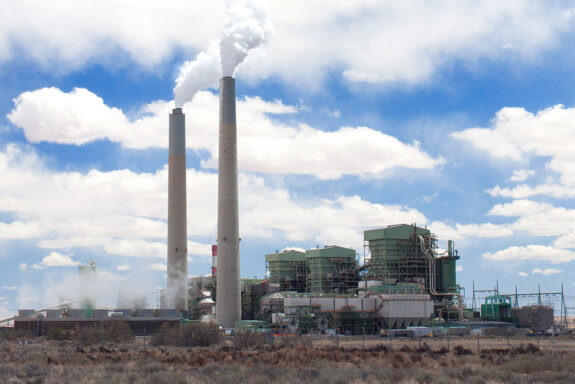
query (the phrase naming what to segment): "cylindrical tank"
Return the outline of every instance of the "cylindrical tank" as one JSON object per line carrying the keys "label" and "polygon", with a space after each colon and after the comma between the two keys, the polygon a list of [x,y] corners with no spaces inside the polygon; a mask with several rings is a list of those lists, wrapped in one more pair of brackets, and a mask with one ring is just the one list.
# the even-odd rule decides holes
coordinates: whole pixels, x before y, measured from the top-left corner
{"label": "cylindrical tank", "polygon": [[188,272],[187,257],[187,225],[186,174],[185,133],[185,116],[180,108],[174,108],[169,117],[169,153],[168,210],[167,282],[166,303],[167,308],[183,311],[187,310],[187,276]]}
{"label": "cylindrical tank", "polygon": [[235,79],[231,77],[223,77],[220,81],[220,114],[219,137],[218,188],[218,231],[217,236],[218,242],[216,319],[219,325],[225,328],[233,328],[236,321],[241,320],[240,264],[239,257],[239,240],[238,187],[237,158],[237,136],[235,102]]}
{"label": "cylindrical tank", "polygon": [[438,292],[444,292],[443,281],[442,277],[443,275],[442,259],[440,258],[439,258],[434,260],[435,274],[435,291]]}

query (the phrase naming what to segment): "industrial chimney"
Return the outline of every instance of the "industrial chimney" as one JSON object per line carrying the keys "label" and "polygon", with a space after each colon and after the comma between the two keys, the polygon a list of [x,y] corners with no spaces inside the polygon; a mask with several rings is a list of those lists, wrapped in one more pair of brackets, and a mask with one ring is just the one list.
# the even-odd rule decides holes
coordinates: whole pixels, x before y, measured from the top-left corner
{"label": "industrial chimney", "polygon": [[217,274],[217,245],[212,245],[212,277],[215,278]]}
{"label": "industrial chimney", "polygon": [[240,266],[239,255],[238,183],[237,162],[237,140],[235,98],[235,79],[231,77],[223,77],[220,81],[220,114],[219,137],[218,189],[217,262],[217,284],[216,317],[218,324],[224,328],[233,328],[236,321],[241,320]]}
{"label": "industrial chimney", "polygon": [[185,116],[180,108],[175,108],[169,116],[169,169],[168,192],[168,233],[167,258],[168,262],[167,271],[167,281],[166,304],[167,308],[176,309],[181,312],[187,310],[187,225],[186,178]]}

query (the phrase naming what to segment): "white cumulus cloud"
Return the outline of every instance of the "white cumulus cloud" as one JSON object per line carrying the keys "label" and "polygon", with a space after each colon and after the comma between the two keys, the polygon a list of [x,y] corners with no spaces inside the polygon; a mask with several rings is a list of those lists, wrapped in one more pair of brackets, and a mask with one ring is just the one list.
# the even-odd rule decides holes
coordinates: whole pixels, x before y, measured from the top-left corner
{"label": "white cumulus cloud", "polygon": [[55,252],[51,252],[42,259],[40,263],[33,265],[32,264],[32,268],[43,269],[47,267],[63,267],[78,266],[80,263],[76,261],[72,260],[73,253],[68,255],[59,253],[54,251]]}
{"label": "white cumulus cloud", "polygon": [[509,181],[514,181],[519,182],[524,181],[528,178],[534,175],[536,173],[532,170],[525,169],[521,169],[519,170],[515,170],[514,169],[513,174],[509,179]]}
{"label": "white cumulus cloud", "polygon": [[[416,1],[391,2],[383,0],[347,1],[270,0],[269,7],[276,31],[266,46],[255,49],[238,70],[242,77],[255,81],[273,76],[308,87],[315,87],[334,67],[349,82],[367,82],[387,85],[420,84],[430,81],[438,72],[456,62],[463,62],[471,66],[480,61],[533,60],[555,47],[562,37],[572,31],[572,14],[567,3],[538,0],[524,2],[482,1],[461,0],[454,2],[431,3]],[[222,0],[199,2],[168,0],[161,2],[129,0],[123,1],[56,0],[48,2],[20,0],[3,9],[0,19],[0,63],[17,58],[31,60],[48,70],[69,71],[96,63],[109,67],[132,63],[147,69],[169,61],[177,51],[196,53],[205,49],[218,37],[228,3]],[[61,20],[66,20],[64,29]],[[125,59],[113,60],[119,56]]]}
{"label": "white cumulus cloud", "polygon": [[[421,149],[418,142],[404,143],[396,138],[369,127],[343,127],[330,131],[322,131],[303,124],[293,127],[280,124],[272,119],[272,115],[297,113],[297,108],[283,104],[280,100],[266,101],[258,97],[246,97],[238,101],[238,162],[240,170],[272,174],[307,174],[323,179],[337,179],[345,175],[362,175],[378,176],[391,169],[399,167],[428,170],[444,163],[443,158],[433,158]],[[159,101],[143,106],[135,120],[130,120],[121,110],[106,105],[100,97],[85,89],[77,88],[67,94],[56,88],[44,88],[23,93],[15,100],[15,106],[8,116],[11,122],[22,129],[30,142],[51,142],[81,145],[95,140],[108,139],[130,148],[167,147],[168,141],[166,126],[172,102]],[[210,92],[199,92],[191,103],[186,104],[184,109],[188,115],[187,143],[190,148],[209,151],[210,157],[202,162],[203,167],[217,168],[218,146],[217,129],[218,97]]]}
{"label": "white cumulus cloud", "polygon": [[556,197],[571,197],[575,195],[575,169],[572,165],[575,161],[575,152],[573,148],[573,137],[575,137],[575,108],[566,108],[561,104],[539,111],[535,114],[527,111],[523,108],[504,108],[497,112],[491,128],[471,128],[452,133],[452,137],[469,143],[493,157],[500,159],[509,159],[519,161],[531,156],[536,156],[548,158],[547,169],[558,174],[561,181],[560,185],[546,184],[535,187],[520,185],[512,189],[502,188],[498,186],[489,191],[493,196],[502,196],[518,198],[523,198],[538,194],[546,194]]}
{"label": "white cumulus cloud", "polygon": [[429,82],[440,71],[456,61],[473,64],[481,60],[496,61],[514,59],[529,60],[556,45],[560,36],[571,31],[571,16],[566,5],[549,6],[548,1],[519,2],[477,1],[465,0],[454,2],[431,3],[415,1],[390,2],[384,0],[352,1],[336,1],[322,0],[314,1],[296,0],[287,2],[278,0],[269,2],[276,32],[266,47],[252,53],[238,70],[239,75],[256,80],[273,75],[279,76],[290,82],[309,87],[317,86],[331,69],[336,68],[347,81],[381,84],[385,86],[414,85]]}
{"label": "white cumulus cloud", "polygon": [[[75,172],[50,170],[33,150],[9,144],[0,154],[0,171],[5,182],[0,183],[0,207],[6,207],[17,220],[11,223],[1,222],[0,230],[18,222],[19,231],[29,227],[28,236],[23,238],[18,231],[4,231],[2,238],[6,240],[31,240],[39,247],[63,253],[76,248],[97,250],[109,255],[142,258],[166,258],[166,246],[167,168],[151,173],[139,173],[127,170]],[[358,196],[339,196],[332,198],[303,198],[295,196],[280,183],[276,185],[263,177],[241,173],[239,180],[241,207],[242,236],[257,238],[283,237],[288,244],[297,241],[312,241],[321,244],[338,244],[359,248],[362,244],[362,233],[365,228],[400,223],[427,223],[427,217],[417,210],[406,206],[373,203]],[[190,221],[188,232],[190,236],[213,237],[216,230],[217,194],[217,174],[188,169],[188,181],[193,187],[193,196],[188,205]],[[192,258],[210,259],[211,245],[190,240],[188,248]]]}
{"label": "white cumulus cloud", "polygon": [[538,274],[549,275],[562,273],[563,271],[562,269],[554,268],[545,268],[547,269],[534,268],[531,273],[534,274]]}
{"label": "white cumulus cloud", "polygon": [[553,264],[566,263],[575,260],[575,252],[569,250],[554,248],[554,247],[539,245],[530,245],[526,246],[514,246],[492,253],[484,253],[482,256],[487,259],[501,261],[547,261]]}

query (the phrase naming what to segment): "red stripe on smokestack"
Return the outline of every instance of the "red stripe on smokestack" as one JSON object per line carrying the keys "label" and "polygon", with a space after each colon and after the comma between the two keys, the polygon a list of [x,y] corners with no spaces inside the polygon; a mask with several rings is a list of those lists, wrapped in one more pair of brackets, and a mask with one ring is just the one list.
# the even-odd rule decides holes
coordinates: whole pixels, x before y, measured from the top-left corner
{"label": "red stripe on smokestack", "polygon": [[212,245],[212,277],[214,277],[215,278],[217,274],[217,245]]}

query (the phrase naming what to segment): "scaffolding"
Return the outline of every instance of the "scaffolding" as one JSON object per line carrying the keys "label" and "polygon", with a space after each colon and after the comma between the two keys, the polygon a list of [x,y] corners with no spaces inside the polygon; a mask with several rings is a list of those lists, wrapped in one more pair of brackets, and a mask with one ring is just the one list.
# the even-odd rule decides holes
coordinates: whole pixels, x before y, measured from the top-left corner
{"label": "scaffolding", "polygon": [[378,328],[378,320],[375,312],[359,312],[350,307],[344,307],[342,310],[329,313],[328,321],[329,327],[335,329],[338,334],[353,335],[365,334],[370,335],[377,334]]}
{"label": "scaffolding", "polygon": [[334,293],[339,294],[352,293],[357,290],[359,278],[356,259],[356,254],[354,250],[337,246],[329,246],[322,248],[318,248],[306,251],[305,257],[308,270],[308,274],[306,283],[306,291],[310,293]]}
{"label": "scaffolding", "polygon": [[437,238],[430,230],[412,225],[401,224],[389,226],[385,228],[364,231],[364,267],[366,280],[381,280],[384,287],[407,285],[419,285],[432,296],[436,307],[436,315],[449,319],[453,314],[463,320],[463,298],[460,292],[461,288],[456,284],[456,261],[459,257],[452,241],[448,241],[448,248],[445,252],[439,253],[437,245]]}
{"label": "scaffolding", "polygon": [[242,279],[241,284],[241,298],[242,320],[252,320],[257,319],[260,309],[261,298],[270,291],[269,281],[266,281],[258,279]]}
{"label": "scaffolding", "polygon": [[370,256],[367,264],[367,280],[382,280],[384,285],[389,285],[401,283],[418,283],[428,287],[436,282],[437,274],[429,265],[429,261],[424,252],[418,237],[421,236],[432,254],[437,254],[437,239],[429,230],[409,225],[397,225],[387,227],[382,229],[368,230],[364,232],[364,241],[365,253]]}
{"label": "scaffolding", "polygon": [[305,253],[293,250],[289,250],[279,253],[269,254],[265,256],[266,264],[266,270],[269,275],[269,281],[280,285],[280,291],[293,291],[301,293],[305,292],[306,288],[307,266],[305,257]]}
{"label": "scaffolding", "polygon": [[[368,334],[376,334],[378,330],[377,312],[374,305],[370,307],[364,307],[364,300],[369,300],[352,296],[335,296],[318,298],[306,295],[298,295],[296,300],[302,300],[297,303],[285,304],[284,310],[285,315],[281,322],[286,327],[293,332],[302,334],[313,333],[324,333],[330,330],[334,331],[339,334],[351,335]],[[355,305],[340,305],[342,300],[346,302],[348,300],[356,300]],[[361,299],[361,305],[356,301]]]}

